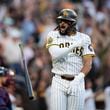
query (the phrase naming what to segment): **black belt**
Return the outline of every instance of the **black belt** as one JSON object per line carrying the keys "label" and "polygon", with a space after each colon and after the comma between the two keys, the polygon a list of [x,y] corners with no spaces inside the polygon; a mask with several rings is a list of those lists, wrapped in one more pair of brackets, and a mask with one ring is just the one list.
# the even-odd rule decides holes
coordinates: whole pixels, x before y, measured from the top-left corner
{"label": "black belt", "polygon": [[[66,80],[70,81],[74,80],[75,77],[69,77],[62,75],[61,74],[61,78]],[[55,74],[52,75],[55,76]]]}

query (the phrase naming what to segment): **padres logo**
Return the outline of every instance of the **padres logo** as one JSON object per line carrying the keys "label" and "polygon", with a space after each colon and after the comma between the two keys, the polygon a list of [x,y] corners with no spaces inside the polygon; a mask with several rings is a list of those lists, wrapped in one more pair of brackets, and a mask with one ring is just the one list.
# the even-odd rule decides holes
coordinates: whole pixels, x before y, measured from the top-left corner
{"label": "padres logo", "polygon": [[63,14],[65,17],[68,16],[68,12],[66,11],[64,11]]}
{"label": "padres logo", "polygon": [[47,40],[47,44],[51,44],[53,42],[53,38],[51,37],[50,36]]}

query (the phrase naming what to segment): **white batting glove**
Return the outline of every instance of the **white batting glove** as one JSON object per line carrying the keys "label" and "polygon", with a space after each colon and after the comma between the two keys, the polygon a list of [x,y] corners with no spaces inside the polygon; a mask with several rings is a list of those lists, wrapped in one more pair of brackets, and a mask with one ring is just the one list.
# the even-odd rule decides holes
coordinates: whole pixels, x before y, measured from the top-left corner
{"label": "white batting glove", "polygon": [[73,92],[71,91],[75,91],[72,89],[76,89],[84,78],[85,76],[85,74],[81,72],[76,76],[75,75],[75,79],[71,82],[70,81],[70,85],[68,89],[68,93]]}
{"label": "white batting glove", "polygon": [[74,86],[75,83],[80,83],[85,76],[86,75],[82,72],[80,72],[76,77],[75,75],[75,79],[71,82]]}

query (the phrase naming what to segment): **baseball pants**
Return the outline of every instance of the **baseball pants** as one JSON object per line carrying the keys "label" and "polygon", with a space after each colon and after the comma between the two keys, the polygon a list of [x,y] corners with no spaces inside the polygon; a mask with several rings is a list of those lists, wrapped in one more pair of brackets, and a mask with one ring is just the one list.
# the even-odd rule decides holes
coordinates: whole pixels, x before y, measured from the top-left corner
{"label": "baseball pants", "polygon": [[85,94],[84,79],[81,84],[82,85],[79,85],[71,90],[72,91],[68,91],[68,89],[70,85],[70,82],[72,81],[68,81],[61,78],[60,76],[56,75],[55,75],[52,80],[51,91],[51,110],[84,110],[84,92]]}

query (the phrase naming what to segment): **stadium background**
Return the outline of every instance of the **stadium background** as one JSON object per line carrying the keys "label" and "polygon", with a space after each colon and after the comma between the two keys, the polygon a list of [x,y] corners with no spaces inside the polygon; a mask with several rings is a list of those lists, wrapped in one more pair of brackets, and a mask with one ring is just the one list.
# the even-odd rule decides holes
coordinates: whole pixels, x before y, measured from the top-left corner
{"label": "stadium background", "polygon": [[[110,89],[109,91],[110,83],[110,0],[0,0],[0,66],[4,66],[10,68],[15,72],[15,76],[13,76],[14,80],[10,79],[7,83],[7,91],[11,94],[14,110],[20,109],[27,110],[49,110],[49,106],[51,74],[50,69],[51,71],[51,59],[47,51],[44,47],[47,33],[55,28],[57,24],[55,19],[60,9],[65,8],[70,8],[75,9],[78,14],[78,24],[77,26],[78,30],[87,34],[91,37],[96,54],[96,56],[93,61],[93,66],[87,78],[92,82],[90,87],[93,91],[95,97],[94,98],[97,109],[105,109],[107,105],[104,103],[107,102],[110,106]],[[29,101],[26,94],[26,90],[24,82],[24,74],[25,74],[23,70],[21,61],[21,57],[18,45],[21,40],[24,44],[24,52],[26,59],[27,64],[34,91],[37,96],[37,100]],[[106,109],[110,110],[110,108]]]}

